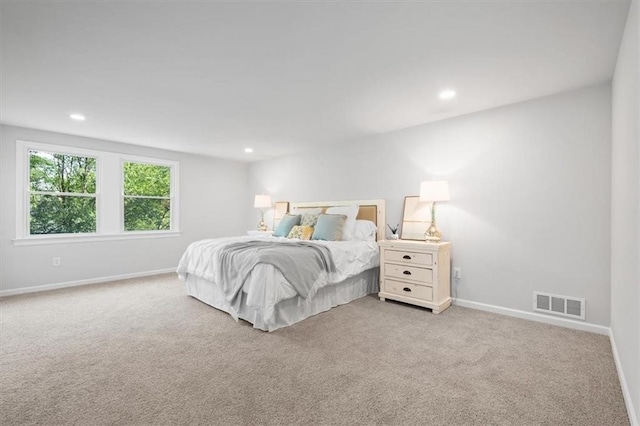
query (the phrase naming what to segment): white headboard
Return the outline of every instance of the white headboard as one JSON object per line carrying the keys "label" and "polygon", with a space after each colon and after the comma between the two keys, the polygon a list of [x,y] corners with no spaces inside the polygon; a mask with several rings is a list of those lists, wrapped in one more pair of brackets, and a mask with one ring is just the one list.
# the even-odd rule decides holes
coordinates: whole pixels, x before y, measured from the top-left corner
{"label": "white headboard", "polygon": [[356,204],[360,207],[359,213],[356,219],[363,220],[369,220],[375,223],[377,228],[377,233],[376,240],[380,241],[385,239],[386,215],[386,201],[383,199],[375,199],[373,200],[361,200],[339,201],[307,202],[290,202],[289,206],[289,210],[295,208],[299,209],[323,207],[323,211],[327,208],[337,206],[353,205]]}

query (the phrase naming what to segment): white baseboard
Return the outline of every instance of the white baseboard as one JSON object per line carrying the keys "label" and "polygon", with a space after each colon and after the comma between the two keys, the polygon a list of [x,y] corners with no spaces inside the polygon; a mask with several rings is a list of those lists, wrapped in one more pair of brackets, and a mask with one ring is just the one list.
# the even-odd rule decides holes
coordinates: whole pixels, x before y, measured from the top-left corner
{"label": "white baseboard", "polygon": [[134,278],[157,275],[176,271],[176,267],[172,268],[150,271],[139,272],[112,276],[95,278],[52,284],[37,286],[14,289],[0,291],[0,297],[2,297],[51,290],[64,288],[80,286],[107,282]]}
{"label": "white baseboard", "polygon": [[579,330],[597,333],[609,336],[610,332],[609,327],[577,321],[569,319],[548,316],[541,314],[497,306],[461,299],[453,299],[453,305],[491,312],[508,316],[529,320],[559,326]]}
{"label": "white baseboard", "polygon": [[630,424],[632,426],[637,426],[639,425],[638,421],[629,390],[622,366],[613,334],[610,330],[609,336],[611,344],[614,359],[623,394],[625,403],[626,406]]}

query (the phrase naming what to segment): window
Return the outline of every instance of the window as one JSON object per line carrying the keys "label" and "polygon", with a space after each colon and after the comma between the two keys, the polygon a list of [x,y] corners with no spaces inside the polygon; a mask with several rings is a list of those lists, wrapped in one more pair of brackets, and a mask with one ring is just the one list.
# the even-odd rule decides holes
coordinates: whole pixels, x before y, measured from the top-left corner
{"label": "window", "polygon": [[176,236],[178,232],[178,187],[179,163],[174,161],[130,156],[113,152],[91,151],[77,148],[18,141],[16,154],[17,160],[17,199],[16,244],[84,241],[88,239],[112,239],[142,237]]}
{"label": "window", "polygon": [[171,168],[167,166],[124,161],[123,165],[124,225],[124,231],[170,230],[171,226]]}
{"label": "window", "polygon": [[45,151],[29,150],[29,234],[57,234],[96,233],[96,159],[92,157],[71,155]]}

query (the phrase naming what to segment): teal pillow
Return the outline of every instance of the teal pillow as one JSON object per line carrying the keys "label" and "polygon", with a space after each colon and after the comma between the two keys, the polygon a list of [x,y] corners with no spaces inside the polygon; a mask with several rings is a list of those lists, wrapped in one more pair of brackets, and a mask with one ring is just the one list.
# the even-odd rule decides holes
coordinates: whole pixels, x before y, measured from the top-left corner
{"label": "teal pillow", "polygon": [[299,225],[301,217],[298,215],[285,214],[283,218],[282,218],[277,226],[274,231],[273,236],[280,237],[287,237],[293,227]]}
{"label": "teal pillow", "polygon": [[312,236],[312,240],[340,241],[342,240],[343,230],[347,219],[347,215],[335,214],[323,214],[319,216]]}

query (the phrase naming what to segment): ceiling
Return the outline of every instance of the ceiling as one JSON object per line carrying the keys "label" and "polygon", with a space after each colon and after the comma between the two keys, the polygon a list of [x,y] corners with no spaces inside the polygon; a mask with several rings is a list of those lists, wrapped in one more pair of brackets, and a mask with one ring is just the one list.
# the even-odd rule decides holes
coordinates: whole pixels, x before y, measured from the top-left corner
{"label": "ceiling", "polygon": [[[1,15],[0,122],[9,124],[160,148],[247,161],[254,161],[312,149],[322,144],[336,144],[601,82],[611,79],[629,5],[629,1],[580,1],[350,2],[169,2],[23,1],[2,3]],[[446,88],[456,89],[457,97],[450,101],[439,100],[438,93]],[[69,120],[70,113],[84,113],[85,122]],[[254,149],[253,155],[242,152],[248,146]]]}

